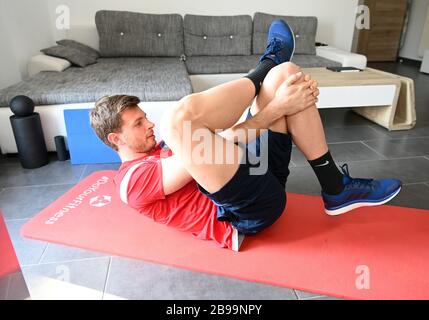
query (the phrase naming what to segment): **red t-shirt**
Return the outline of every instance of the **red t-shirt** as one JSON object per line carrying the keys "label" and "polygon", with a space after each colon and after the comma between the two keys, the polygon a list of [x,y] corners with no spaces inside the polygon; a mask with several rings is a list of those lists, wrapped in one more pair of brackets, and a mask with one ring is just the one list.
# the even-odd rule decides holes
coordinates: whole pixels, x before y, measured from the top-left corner
{"label": "red t-shirt", "polygon": [[162,149],[159,142],[151,153],[135,160],[124,162],[119,169],[114,181],[122,200],[136,210],[155,221],[182,231],[190,232],[199,239],[208,240],[213,240],[223,247],[231,249],[232,245],[232,226],[227,222],[221,222],[217,220],[217,210],[216,205],[199,191],[196,182],[192,181],[179,190],[166,196],[163,189],[161,159],[173,155],[170,149]]}

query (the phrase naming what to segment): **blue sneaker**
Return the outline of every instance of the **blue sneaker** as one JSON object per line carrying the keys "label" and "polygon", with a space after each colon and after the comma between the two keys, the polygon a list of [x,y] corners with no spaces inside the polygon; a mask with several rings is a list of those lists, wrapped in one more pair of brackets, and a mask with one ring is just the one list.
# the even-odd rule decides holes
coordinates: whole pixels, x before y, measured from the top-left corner
{"label": "blue sneaker", "polygon": [[295,37],[294,33],[292,29],[285,21],[281,20],[274,20],[269,29],[267,45],[265,52],[262,56],[259,61],[261,61],[265,59],[269,59],[273,61],[277,64],[280,64],[286,62],[291,61],[295,51]]}
{"label": "blue sneaker", "polygon": [[401,190],[401,181],[394,179],[385,179],[381,180],[365,179],[357,179],[350,177],[347,163],[341,167],[343,174],[343,182],[346,188],[338,195],[328,195],[322,192],[322,196],[325,206],[325,212],[329,215],[336,216],[360,207],[381,205],[386,203],[393,199]]}

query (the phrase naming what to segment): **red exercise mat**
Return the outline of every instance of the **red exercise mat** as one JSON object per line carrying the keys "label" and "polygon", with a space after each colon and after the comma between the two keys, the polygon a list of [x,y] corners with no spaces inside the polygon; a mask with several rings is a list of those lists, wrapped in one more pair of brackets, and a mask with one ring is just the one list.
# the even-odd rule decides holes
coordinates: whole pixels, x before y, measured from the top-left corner
{"label": "red exercise mat", "polygon": [[122,256],[149,261],[202,272],[344,298],[359,299],[429,299],[429,211],[389,206],[362,208],[338,217],[330,217],[323,212],[321,197],[289,194],[286,212],[275,225],[256,236],[246,238],[239,253],[219,248],[210,241],[201,241],[190,235],[153,222],[124,205],[116,194],[112,180],[115,173],[111,171],[100,171],[89,176],[23,226],[22,234],[26,237]]}
{"label": "red exercise mat", "polygon": [[20,272],[20,266],[16,255],[6,226],[3,218],[3,214],[0,209],[0,278],[10,275],[10,274]]}

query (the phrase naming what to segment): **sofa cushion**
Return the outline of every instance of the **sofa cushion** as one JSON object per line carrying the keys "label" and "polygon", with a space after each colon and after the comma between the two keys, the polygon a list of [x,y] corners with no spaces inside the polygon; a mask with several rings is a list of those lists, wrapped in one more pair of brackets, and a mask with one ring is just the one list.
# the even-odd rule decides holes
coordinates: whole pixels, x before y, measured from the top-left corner
{"label": "sofa cushion", "polygon": [[82,51],[75,48],[60,45],[56,45],[51,47],[40,50],[40,51],[49,56],[65,59],[75,66],[84,67],[88,65],[96,63],[97,61],[95,58]]}
{"label": "sofa cushion", "polygon": [[231,16],[212,16],[190,15],[185,15],[184,22],[185,52],[186,56],[198,56],[241,55],[251,55],[252,28],[252,17],[247,15]]}
{"label": "sofa cushion", "polygon": [[183,19],[181,15],[175,14],[146,14],[122,11],[109,11],[103,10],[96,13],[95,20],[100,40],[99,44],[101,57],[166,57],[179,56],[184,53],[183,44]]}
{"label": "sofa cushion", "polygon": [[36,105],[65,104],[73,103],[94,102],[99,98],[105,95],[126,94],[138,96],[143,101],[176,101],[192,92],[192,86],[184,63],[176,58],[100,58],[97,63],[84,68],[71,67],[62,72],[41,72],[30,78],[15,85],[0,90],[0,106],[7,106],[12,98],[17,95],[26,95],[33,99]]}
{"label": "sofa cushion", "polygon": [[[260,55],[251,55],[249,56],[199,56],[187,57],[186,62],[186,66],[189,74],[211,74],[234,73],[248,73],[250,70],[255,68],[259,61]],[[341,66],[340,63],[314,55],[306,55],[298,54],[293,57],[292,62],[303,68],[320,67],[330,67]]]}
{"label": "sofa cushion", "polygon": [[341,63],[336,62],[331,60],[314,55],[295,54],[293,58],[292,62],[303,68],[307,68],[326,67],[333,67],[342,66]]}
{"label": "sofa cushion", "polygon": [[85,53],[95,59],[98,59],[100,55],[98,51],[86,45],[74,40],[68,39],[64,39],[56,42],[59,46],[60,45],[67,47],[71,47],[81,51]]}
{"label": "sofa cushion", "polygon": [[251,55],[247,56],[197,56],[187,57],[186,62],[186,66],[189,74],[202,74],[243,73],[247,73],[256,66],[260,57],[259,55]]}
{"label": "sofa cushion", "polygon": [[291,26],[294,31],[296,39],[296,45],[295,54],[316,54],[315,41],[318,21],[316,17],[281,16],[256,12],[254,16],[253,25],[253,54],[262,54],[267,46],[267,36],[270,25],[274,19],[283,19]]}
{"label": "sofa cushion", "polygon": [[27,68],[29,76],[32,76],[42,71],[46,71],[61,72],[70,67],[71,63],[65,59],[54,57],[42,54],[35,56],[31,58]]}

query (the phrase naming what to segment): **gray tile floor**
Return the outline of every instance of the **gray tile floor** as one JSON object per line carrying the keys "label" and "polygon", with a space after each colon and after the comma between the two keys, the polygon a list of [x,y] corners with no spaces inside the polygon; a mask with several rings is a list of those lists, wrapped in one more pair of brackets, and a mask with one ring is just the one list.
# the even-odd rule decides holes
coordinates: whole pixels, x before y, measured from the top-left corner
{"label": "gray tile floor", "polygon": [[[327,297],[291,289],[265,285],[183,270],[141,261],[109,256],[68,247],[24,239],[19,234],[20,227],[37,213],[89,174],[97,170],[116,169],[118,165],[89,165],[73,166],[68,162],[58,162],[53,154],[50,164],[42,168],[31,170],[22,169],[16,157],[0,157],[0,206],[4,211],[5,219],[31,294],[34,299],[237,299],[331,299]],[[348,162],[352,176],[373,177],[378,178],[392,176],[397,177],[405,183],[403,192],[391,204],[429,209],[429,90],[429,76],[420,74],[417,67],[405,64],[381,63],[370,66],[414,78],[416,82],[418,125],[413,131],[390,132],[366,120],[347,109],[335,110],[320,110],[326,130],[327,139],[334,157],[338,163]],[[307,194],[318,195],[320,191],[315,176],[298,150],[294,149],[287,191]]]}

